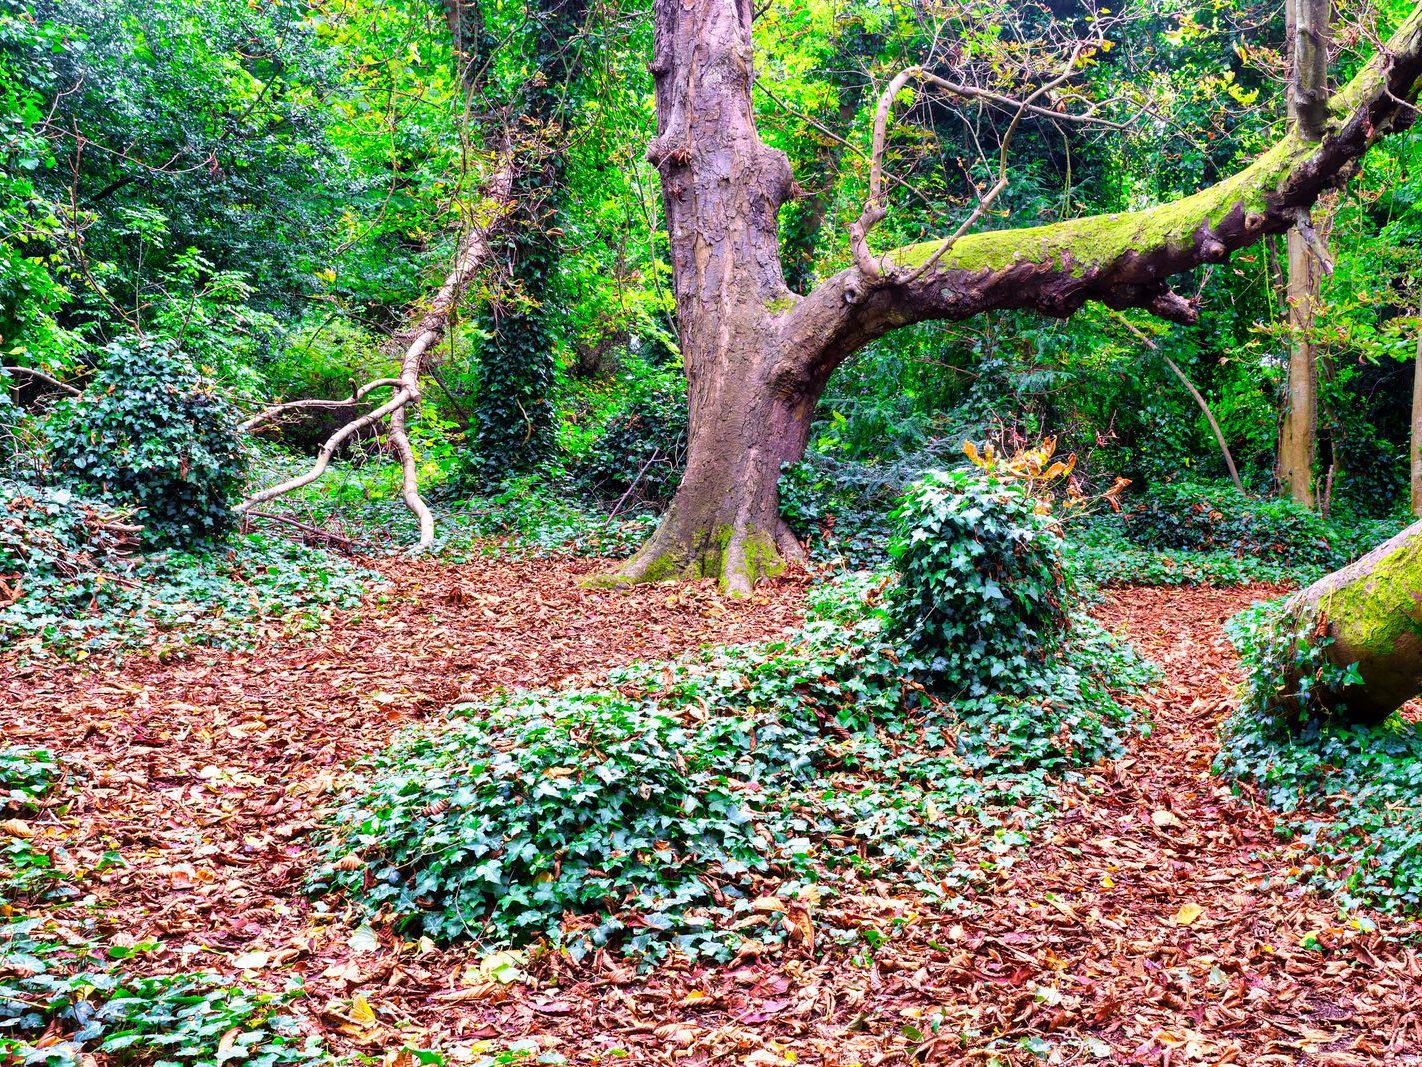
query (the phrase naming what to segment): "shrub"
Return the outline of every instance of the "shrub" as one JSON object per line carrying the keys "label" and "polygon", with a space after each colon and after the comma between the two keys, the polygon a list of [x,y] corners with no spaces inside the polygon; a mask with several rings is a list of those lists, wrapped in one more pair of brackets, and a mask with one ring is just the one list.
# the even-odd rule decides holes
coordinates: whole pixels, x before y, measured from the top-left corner
{"label": "shrub", "polygon": [[940,693],[966,692],[976,695],[1020,686],[1055,653],[1069,630],[1059,540],[1048,517],[1039,513],[1038,504],[1020,488],[976,471],[930,472],[911,486],[894,516],[898,529],[891,550],[900,579],[890,598],[891,633],[921,665],[927,682]]}
{"label": "shrub", "polygon": [[45,422],[56,472],[118,505],[142,508],[146,542],[153,544],[190,544],[225,533],[233,521],[229,503],[242,484],[246,464],[236,426],[239,419],[227,403],[172,343],[129,340],[111,343],[82,396],[60,402]]}
{"label": "shrub", "polygon": [[29,749],[10,747],[0,750],[0,812],[28,807],[41,798],[48,790],[60,767],[55,755],[47,749]]}
{"label": "shrub", "polygon": [[289,541],[256,534],[239,535],[221,547],[203,545],[190,552],[130,556],[134,528],[124,514],[65,489],[50,489],[0,479],[0,648],[16,645],[34,656],[50,652],[77,656],[106,649],[191,644],[238,647],[271,625],[307,624],[330,605],[354,606],[376,576],[330,554]]}
{"label": "shrub", "polygon": [[1130,539],[1146,546],[1165,549],[1216,550],[1293,566],[1330,568],[1341,562],[1324,521],[1314,512],[1289,500],[1262,500],[1246,496],[1230,485],[1180,481],[1156,483],[1139,503],[1126,510],[1124,528]]}
{"label": "shrub", "polygon": [[103,947],[43,919],[0,920],[0,957],[7,962],[7,973],[0,980],[0,1062],[59,1067],[79,1067],[99,1055],[114,1063],[192,1064],[196,1067],[212,1067],[236,1061],[263,1067],[314,1064],[327,1060],[318,1038],[302,1036],[295,1019],[279,1011],[292,997],[250,992],[209,974],[186,974],[146,977],[125,975],[120,961],[157,944]]}
{"label": "shrub", "polygon": [[1112,586],[1119,585],[1164,586],[1196,585],[1218,587],[1245,585],[1257,582],[1287,584],[1309,579],[1323,572],[1322,568],[1301,568],[1248,555],[1241,556],[1219,549],[1204,550],[1147,548],[1127,539],[1117,516],[1104,516],[1066,524],[1063,548],[1066,565],[1078,585]]}
{"label": "shrub", "polygon": [[[714,882],[768,867],[753,811],[727,783],[725,773],[751,743],[752,725],[723,719],[714,729],[699,730],[653,704],[597,691],[525,694],[476,709],[479,718],[455,718],[436,731],[421,733],[380,760],[368,792],[339,815],[346,847],[378,850],[377,887],[364,895],[375,906],[386,902],[434,937],[481,936],[499,943],[523,943],[542,936],[580,956],[624,930],[616,916],[630,907],[644,914],[642,931],[631,936],[631,949],[642,952],[671,935],[686,949],[716,935],[711,923],[687,913],[714,903]],[[364,891],[364,868],[339,861],[329,868],[332,882]],[[562,920],[567,913],[602,916],[597,925],[565,931]]]}

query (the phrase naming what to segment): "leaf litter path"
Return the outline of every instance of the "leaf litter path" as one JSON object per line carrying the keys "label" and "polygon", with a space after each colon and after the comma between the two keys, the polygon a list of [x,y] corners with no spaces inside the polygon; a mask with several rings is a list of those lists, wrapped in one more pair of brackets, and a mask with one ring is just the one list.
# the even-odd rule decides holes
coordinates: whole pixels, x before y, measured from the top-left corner
{"label": "leaf litter path", "polygon": [[994,875],[961,912],[941,914],[903,885],[869,882],[858,895],[827,898],[811,918],[823,928],[871,927],[890,936],[873,953],[821,943],[722,967],[665,967],[644,978],[608,957],[508,987],[482,980],[475,950],[423,951],[380,930],[379,945],[353,935],[350,919],[317,915],[299,891],[310,856],[303,841],[348,758],[379,748],[397,724],[433,714],[462,694],[597,673],[617,663],[776,632],[796,619],[801,586],[782,582],[747,605],[722,604],[704,587],[594,594],[571,586],[586,562],[485,563],[462,567],[398,564],[390,603],[340,618],[312,639],[166,665],[141,660],[101,674],[51,666],[20,674],[0,663],[0,729],[8,740],[48,744],[80,755],[90,775],[70,782],[88,864],[104,846],[118,847],[129,866],[102,878],[120,937],[162,937],[166,949],[153,966],[210,969],[276,988],[295,972],[307,981],[306,1010],[340,1048],[396,1061],[402,1044],[459,1050],[474,1041],[530,1038],[576,1063],[874,1064],[893,1063],[1059,1063],[1422,1065],[1422,978],[1417,923],[1371,913],[1354,923],[1289,879],[1303,859],[1273,833],[1271,816],[1209,775],[1217,728],[1239,674],[1219,625],[1268,590],[1119,590],[1099,614],[1166,670],[1165,685],[1143,698],[1156,729],[1064,794],[1059,817],[1027,859]]}

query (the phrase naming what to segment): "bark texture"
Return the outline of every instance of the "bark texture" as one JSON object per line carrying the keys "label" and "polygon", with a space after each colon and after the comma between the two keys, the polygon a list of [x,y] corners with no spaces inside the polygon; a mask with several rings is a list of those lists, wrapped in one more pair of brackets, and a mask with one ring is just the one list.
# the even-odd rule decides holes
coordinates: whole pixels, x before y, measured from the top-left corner
{"label": "bark texture", "polygon": [[[1321,289],[1323,261],[1306,240],[1306,229],[1297,226],[1289,231],[1287,241],[1287,312],[1291,336],[1285,405],[1279,439],[1277,477],[1280,485],[1295,502],[1311,508],[1316,504],[1314,471],[1317,455],[1318,421],[1318,363],[1312,339],[1313,320]],[[1323,138],[1327,119],[1327,37],[1331,0],[1288,0],[1286,21],[1292,65],[1288,105],[1290,127],[1302,140],[1317,142]]]}
{"label": "bark texture", "polygon": [[1290,603],[1290,617],[1308,622],[1311,632],[1326,634],[1333,639],[1324,652],[1329,660],[1340,668],[1356,663],[1364,681],[1338,692],[1316,691],[1324,704],[1340,707],[1348,720],[1369,724],[1380,722],[1412,698],[1422,694],[1422,521],[1413,525],[1358,560],[1297,594]]}
{"label": "bark texture", "polygon": [[787,157],[760,142],[751,108],[752,6],[745,0],[656,0],[653,73],[656,87],[657,133],[647,155],[660,172],[670,244],[679,333],[688,384],[689,434],[687,465],[681,485],[658,530],[614,580],[639,581],[673,577],[716,577],[728,593],[747,594],[758,577],[782,570],[784,553],[798,550],[779,514],[777,487],[781,462],[797,460],[803,453],[819,389],[778,377],[787,355],[778,327],[781,316],[796,300],[783,279],[777,230],[779,210],[790,194],[792,181]]}
{"label": "bark texture", "polygon": [[927,319],[962,320],[992,309],[1019,308],[1065,318],[1093,299],[1114,308],[1138,307],[1175,321],[1194,322],[1197,307],[1168,288],[1167,279],[1202,264],[1224,262],[1233,251],[1295,226],[1322,193],[1351,177],[1368,146],[1412,117],[1416,84],[1422,72],[1422,5],[1348,85],[1326,102],[1317,140],[1293,131],[1241,173],[1189,197],[1148,210],[1090,217],[1048,226],[986,232],[907,246],[873,258],[883,267],[872,276],[851,265],[800,298],[785,288],[775,221],[792,185],[788,162],[759,141],[750,107],[752,5],[746,0],[657,0],[654,7],[657,134],[647,154],[660,173],[668,223],[678,321],[689,388],[690,436],[687,472],[659,528],[644,548],[610,580],[624,582],[683,576],[715,576],[729,592],[746,593],[759,576],[777,571],[798,550],[778,514],[778,467],[802,457],[814,408],[830,374],[856,350],[893,329]]}

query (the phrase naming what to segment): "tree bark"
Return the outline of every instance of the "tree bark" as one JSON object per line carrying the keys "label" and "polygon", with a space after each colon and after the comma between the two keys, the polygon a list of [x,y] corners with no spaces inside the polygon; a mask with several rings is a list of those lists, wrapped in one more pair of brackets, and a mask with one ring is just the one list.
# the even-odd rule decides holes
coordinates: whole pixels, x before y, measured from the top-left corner
{"label": "tree bark", "polygon": [[[1284,616],[1306,632],[1331,638],[1323,653],[1338,668],[1356,664],[1364,682],[1333,691],[1316,682],[1313,694],[1325,708],[1335,708],[1348,721],[1375,725],[1422,692],[1422,521],[1413,525],[1343,569],[1330,574],[1292,598]],[[1295,691],[1298,678],[1285,678],[1287,690]]]}
{"label": "tree bark", "polygon": [[[1277,475],[1280,485],[1296,503],[1312,508],[1316,505],[1314,470],[1317,456],[1318,424],[1318,362],[1312,339],[1313,319],[1320,295],[1323,264],[1306,239],[1304,230],[1295,226],[1287,235],[1287,318],[1291,330],[1286,399],[1279,440]],[[1287,0],[1286,23],[1292,66],[1288,98],[1289,125],[1301,139],[1316,142],[1323,138],[1327,116],[1327,38],[1331,0]]]}
{"label": "tree bark", "polygon": [[779,515],[777,486],[781,464],[803,456],[811,418],[825,380],[784,380],[778,372],[788,359],[780,319],[796,300],[783,279],[777,229],[778,212],[792,190],[790,167],[783,153],[761,143],[751,109],[752,8],[748,0],[655,0],[654,73],[658,130],[647,157],[659,170],[669,234],[680,343],[688,382],[689,428],[687,467],[678,491],[657,532],[613,580],[642,581],[674,577],[715,577],[728,594],[746,595],[758,578],[783,569],[785,553],[799,550]]}
{"label": "tree bark", "polygon": [[995,309],[1018,308],[1066,318],[1093,299],[1114,308],[1139,307],[1175,321],[1194,322],[1198,308],[1169,289],[1167,278],[1206,263],[1224,262],[1233,251],[1296,226],[1322,192],[1347,180],[1370,144],[1410,118],[1422,61],[1422,4],[1370,62],[1325,106],[1320,139],[1307,139],[1295,129],[1247,169],[1190,197],[1148,210],[1091,217],[1046,226],[968,234],[951,243],[928,241],[872,257],[882,267],[870,275],[851,265],[799,298],[784,285],[776,231],[777,214],[793,183],[784,155],[760,143],[750,104],[752,4],[746,0],[657,0],[654,6],[657,133],[647,155],[661,175],[690,411],[688,470],[657,532],[610,582],[711,575],[730,593],[747,593],[759,576],[777,572],[798,549],[778,515],[779,465],[802,458],[815,405],[831,373],[856,350],[893,329],[928,319],[962,320]]}
{"label": "tree bark", "polygon": [[1312,509],[1316,503],[1314,468],[1316,463],[1318,416],[1317,380],[1317,358],[1311,338],[1314,312],[1319,295],[1320,273],[1316,260],[1296,227],[1287,234],[1287,257],[1288,271],[1286,315],[1289,327],[1289,354],[1284,411],[1280,429],[1276,478],[1287,496],[1299,504]]}

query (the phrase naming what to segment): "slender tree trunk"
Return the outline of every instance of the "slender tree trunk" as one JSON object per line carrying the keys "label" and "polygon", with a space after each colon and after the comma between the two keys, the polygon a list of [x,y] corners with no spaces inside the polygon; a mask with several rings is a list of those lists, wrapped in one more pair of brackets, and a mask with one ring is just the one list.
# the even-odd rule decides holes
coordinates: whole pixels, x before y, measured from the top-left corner
{"label": "slender tree trunk", "polygon": [[[1416,356],[1414,360],[1414,376],[1412,398],[1410,445],[1410,485],[1412,514],[1422,517],[1422,330],[1419,330]],[[1422,317],[1422,308],[1419,308],[1419,316]]]}
{"label": "slender tree trunk", "polygon": [[[1318,431],[1318,367],[1312,336],[1313,317],[1319,300],[1322,266],[1299,227],[1290,230],[1287,239],[1287,297],[1290,344],[1287,391],[1279,443],[1277,474],[1281,487],[1293,500],[1310,508],[1316,505],[1314,478]],[[1321,140],[1327,112],[1327,40],[1330,0],[1287,0],[1287,29],[1293,64],[1288,100],[1290,124],[1300,137],[1310,141]]]}
{"label": "slender tree trunk", "polygon": [[1311,337],[1313,315],[1318,295],[1318,270],[1316,260],[1299,231],[1293,228],[1287,235],[1288,282],[1287,287],[1287,318],[1290,329],[1287,389],[1279,443],[1277,476],[1282,489],[1295,502],[1311,508],[1315,506],[1314,471],[1317,449],[1317,360]]}

